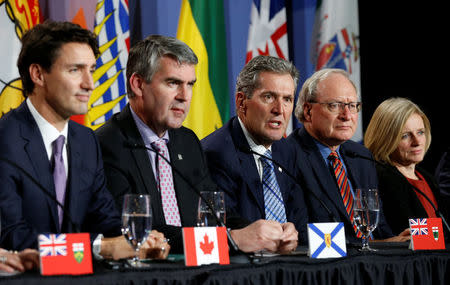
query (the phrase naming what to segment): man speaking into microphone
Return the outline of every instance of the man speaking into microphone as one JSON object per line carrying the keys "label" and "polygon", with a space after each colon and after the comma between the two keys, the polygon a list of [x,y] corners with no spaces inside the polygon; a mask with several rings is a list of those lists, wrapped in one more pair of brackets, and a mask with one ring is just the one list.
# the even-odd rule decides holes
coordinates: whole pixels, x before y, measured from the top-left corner
{"label": "man speaking into microphone", "polygon": [[[0,201],[2,229],[1,236],[1,246],[9,249],[18,250],[37,247],[37,236],[41,233],[53,233],[90,232],[95,239],[93,253],[117,259],[134,256],[135,252],[121,234],[121,220],[110,194],[107,190],[99,144],[93,131],[70,120],[71,115],[85,114],[88,109],[88,101],[94,87],[93,74],[96,67],[96,57],[99,53],[95,34],[69,22],[53,22],[49,21],[35,26],[22,36],[22,45],[17,64],[23,84],[24,93],[27,98],[18,108],[11,111],[0,119]],[[148,246],[164,244],[162,234],[153,232],[160,238],[154,236],[148,239]],[[151,257],[164,257],[168,254],[159,251]]]}
{"label": "man speaking into microphone", "polygon": [[[377,188],[378,184],[376,171],[374,163],[356,156],[372,157],[370,151],[360,144],[350,140],[355,132],[357,126],[358,114],[361,108],[361,102],[355,85],[351,80],[347,72],[340,69],[323,69],[316,72],[304,82],[299,95],[295,111],[296,118],[304,125],[292,133],[287,139],[294,144],[299,158],[296,165],[298,178],[302,186],[313,191],[332,213],[333,219],[330,219],[330,213],[319,204],[317,198],[305,194],[305,199],[308,205],[310,222],[328,222],[339,221],[344,223],[347,241],[358,242],[359,233],[353,225],[352,216],[353,191],[357,188]],[[374,233],[374,238],[389,241],[407,241],[410,237],[408,231],[403,232],[398,236],[393,237],[392,232],[385,220],[382,209],[380,209],[380,221]],[[342,169],[342,171],[335,171],[335,169]],[[338,185],[337,181],[344,181]]]}
{"label": "man speaking into microphone", "polygon": [[[283,137],[293,109],[294,98],[299,76],[298,72],[293,64],[285,60],[269,56],[257,56],[247,63],[239,75],[236,84],[236,110],[237,116],[231,119],[225,125],[202,140],[207,160],[213,179],[226,193],[226,207],[229,216],[239,216],[254,224],[256,230],[250,234],[266,244],[266,250],[282,253],[292,251],[297,247],[298,236],[303,243],[306,239],[307,210],[303,198],[303,192],[283,170],[293,172],[295,162],[293,151]],[[278,162],[284,167],[278,167]]]}

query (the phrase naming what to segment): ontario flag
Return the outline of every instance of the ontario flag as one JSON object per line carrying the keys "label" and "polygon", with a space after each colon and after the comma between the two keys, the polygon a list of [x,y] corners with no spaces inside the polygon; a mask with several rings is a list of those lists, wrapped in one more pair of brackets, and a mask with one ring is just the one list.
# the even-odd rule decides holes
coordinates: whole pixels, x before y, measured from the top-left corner
{"label": "ontario flag", "polygon": [[90,242],[90,235],[87,233],[77,233],[75,234],[40,234],[38,238],[40,257],[40,265],[41,275],[64,275],[62,274],[72,275],[93,274],[91,247]]}
{"label": "ontario flag", "polygon": [[229,264],[229,256],[227,239],[226,228],[224,227],[185,227],[183,230],[183,239],[185,258],[185,266],[196,266],[204,264],[210,264],[214,263],[225,264]]}
{"label": "ontario flag", "polygon": [[409,223],[411,232],[411,246],[413,250],[424,250],[445,249],[445,244],[441,218],[425,218],[421,219],[409,219]]}

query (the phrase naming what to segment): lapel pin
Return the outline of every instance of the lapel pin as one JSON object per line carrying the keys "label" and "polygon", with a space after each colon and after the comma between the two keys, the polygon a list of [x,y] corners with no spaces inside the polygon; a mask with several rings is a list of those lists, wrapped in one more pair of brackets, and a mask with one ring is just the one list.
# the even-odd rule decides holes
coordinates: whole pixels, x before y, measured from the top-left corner
{"label": "lapel pin", "polygon": [[183,158],[182,154],[178,154],[178,160],[182,160]]}
{"label": "lapel pin", "polygon": [[279,172],[282,172],[282,168],[280,167],[278,167]]}

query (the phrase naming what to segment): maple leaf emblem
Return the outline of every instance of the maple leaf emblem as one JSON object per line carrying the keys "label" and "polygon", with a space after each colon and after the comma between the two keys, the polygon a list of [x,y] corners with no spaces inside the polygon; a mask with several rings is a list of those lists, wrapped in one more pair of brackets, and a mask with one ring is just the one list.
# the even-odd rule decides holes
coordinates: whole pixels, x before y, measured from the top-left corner
{"label": "maple leaf emblem", "polygon": [[206,256],[206,254],[211,254],[212,251],[214,247],[214,242],[209,242],[209,237],[205,232],[204,238],[203,236],[203,241],[200,242],[200,248]]}

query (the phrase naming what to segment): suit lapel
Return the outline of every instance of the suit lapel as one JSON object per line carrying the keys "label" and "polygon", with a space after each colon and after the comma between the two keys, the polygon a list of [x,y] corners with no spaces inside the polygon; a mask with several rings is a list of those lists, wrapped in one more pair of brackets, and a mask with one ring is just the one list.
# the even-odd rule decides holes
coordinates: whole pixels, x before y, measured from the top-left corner
{"label": "suit lapel", "polygon": [[232,128],[231,133],[234,145],[235,145],[240,165],[241,165],[241,170],[245,172],[243,178],[247,185],[248,190],[251,194],[256,202],[260,211],[265,215],[264,200],[262,185],[255,161],[254,156],[244,152],[240,149],[249,149],[249,145],[246,138],[240,125],[237,117],[235,117],[232,123]]}
{"label": "suit lapel", "polygon": [[[287,201],[290,184],[289,177],[287,177],[287,174],[283,173],[283,169],[275,164],[273,164],[278,184],[279,184],[280,190],[283,196],[283,199],[285,206]],[[277,142],[275,142],[272,146],[272,156],[274,160],[278,162],[286,169],[286,165],[281,164],[284,160],[282,156],[282,152],[283,150]]]}
{"label": "suit lapel", "polygon": [[313,178],[316,180],[323,192],[339,211],[339,212],[349,220],[349,218],[345,208],[336,182],[329,168],[323,159],[312,137],[308,134],[303,127],[300,131],[300,138],[304,141],[305,151],[307,154],[306,160],[307,158],[311,167],[312,165],[311,169],[315,177]]}
{"label": "suit lapel", "polygon": [[[161,205],[161,198],[153,172],[149,157],[146,149],[140,148],[130,148],[131,155],[135,162],[136,168],[143,183],[146,193],[141,194],[150,194],[151,200],[155,202],[152,204],[152,210],[155,220],[164,220],[163,211]],[[132,145],[144,145],[144,142],[131,114],[129,103],[118,115],[117,120],[126,142]]]}
{"label": "suit lapel", "polygon": [[[18,108],[18,113],[24,117],[26,124],[20,124],[22,139],[23,137],[24,149],[29,163],[23,163],[23,165],[32,165],[32,171],[29,173],[35,173],[35,178],[56,200],[56,195],[54,186],[53,177],[50,164],[40,131],[26,104],[24,102],[21,107]],[[47,203],[55,229],[59,229],[59,225],[57,209],[55,201],[43,193],[46,197]]]}
{"label": "suit lapel", "polygon": [[[192,163],[197,163],[189,158],[189,154],[183,152],[186,149],[185,142],[182,137],[178,136],[178,132],[176,128],[169,131],[169,141],[168,145],[170,160],[173,166],[172,171],[174,181],[174,187],[176,194],[180,216],[183,225],[190,224],[196,220],[195,214],[197,213],[199,197],[193,193],[194,189],[189,189],[183,192],[181,185],[185,185],[185,187],[190,187],[177,172],[177,170],[182,174],[189,173],[188,168],[190,168]],[[197,189],[198,191],[202,191],[204,189]],[[191,180],[190,180],[189,183],[195,183]],[[192,179],[192,177],[189,177],[186,179]],[[199,186],[196,184],[192,186]]]}

